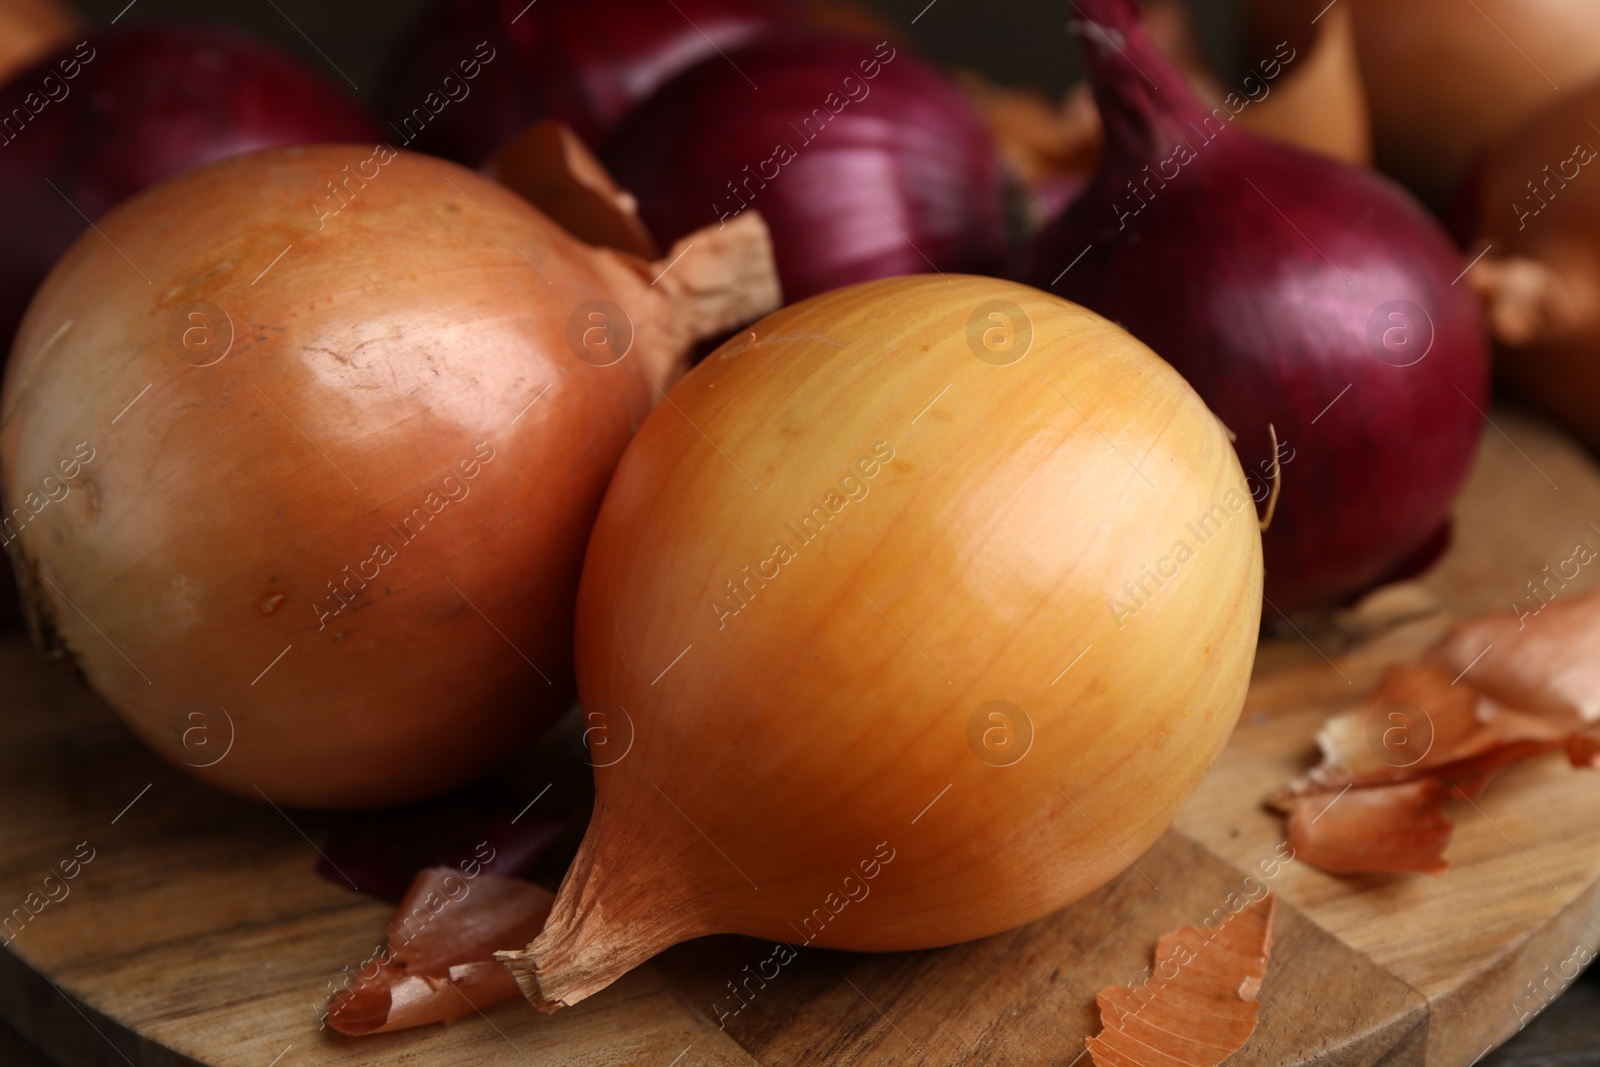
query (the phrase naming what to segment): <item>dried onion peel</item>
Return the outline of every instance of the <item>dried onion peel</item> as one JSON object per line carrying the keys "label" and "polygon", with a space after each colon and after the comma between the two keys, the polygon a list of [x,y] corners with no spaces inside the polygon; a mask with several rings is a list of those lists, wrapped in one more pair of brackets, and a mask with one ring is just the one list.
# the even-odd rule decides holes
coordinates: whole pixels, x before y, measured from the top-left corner
{"label": "dried onion peel", "polygon": [[1491,614],[1459,625],[1419,663],[1392,666],[1360,706],[1330,718],[1317,735],[1322,762],[1268,802],[1288,817],[1288,841],[1305,861],[1334,873],[1443,872],[1452,825],[1443,812],[1448,800],[1476,798],[1501,769],[1564,748],[1574,767],[1595,767],[1600,748],[1593,731],[1600,685],[1593,663],[1596,631],[1600,631],[1600,592],[1545,603],[1540,610]]}
{"label": "dried onion peel", "polygon": [[492,955],[496,949],[516,945],[539,932],[554,896],[540,886],[463,867],[463,871],[445,866],[420,870],[395,912],[384,949],[358,969],[353,983],[333,996],[326,1023],[343,1034],[358,1036],[445,1022],[517,996],[517,985]]}
{"label": "dried onion peel", "polygon": [[1186,926],[1159,939],[1151,976],[1137,986],[1110,986],[1097,996],[1103,1030],[1085,1043],[1095,1067],[1215,1067],[1243,1046],[1256,1029],[1258,1017],[1257,995],[1270,960],[1276,896],[1270,893],[1241,907],[1216,925]]}

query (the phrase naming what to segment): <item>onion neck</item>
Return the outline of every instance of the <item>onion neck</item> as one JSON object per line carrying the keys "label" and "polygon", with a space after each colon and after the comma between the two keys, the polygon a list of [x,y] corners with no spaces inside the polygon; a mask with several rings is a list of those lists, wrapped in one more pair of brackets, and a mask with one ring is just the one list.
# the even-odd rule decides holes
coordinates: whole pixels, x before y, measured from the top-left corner
{"label": "onion neck", "polygon": [[542,932],[522,950],[496,952],[529,1002],[548,1014],[577,1003],[602,990],[668,947],[713,932],[688,894],[679,890],[674,870],[640,869],[647,861],[642,841],[631,857],[610,858],[604,834],[592,827],[566,876]]}
{"label": "onion neck", "polygon": [[1484,256],[1469,269],[1468,281],[1483,301],[1490,328],[1497,341],[1509,348],[1523,348],[1562,342],[1591,333],[1600,321],[1600,281],[1592,264],[1563,263],[1564,270],[1536,258],[1512,254],[1504,256]]}
{"label": "onion neck", "polygon": [[666,343],[647,355],[646,375],[663,395],[688,368],[691,348],[699,342],[714,339],[777,310],[783,303],[770,232],[757,211],[746,211],[730,221],[698,230],[676,243],[662,259],[650,264],[634,257],[630,260],[641,278],[650,279],[650,287],[664,296],[668,308],[665,318]]}
{"label": "onion neck", "polygon": [[1143,162],[1167,156],[1179,141],[1192,141],[1209,114],[1175,65],[1156,47],[1142,24],[1140,13],[1133,0],[1076,0],[1075,6],[1085,18],[1076,24],[1104,128],[1107,156],[1126,155]]}

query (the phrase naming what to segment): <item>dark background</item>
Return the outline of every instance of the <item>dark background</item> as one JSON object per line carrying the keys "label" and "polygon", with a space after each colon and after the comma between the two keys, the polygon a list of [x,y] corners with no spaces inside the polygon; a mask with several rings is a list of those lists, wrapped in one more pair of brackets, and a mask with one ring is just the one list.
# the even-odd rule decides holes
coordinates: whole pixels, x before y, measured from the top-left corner
{"label": "dark background", "polygon": [[[909,36],[931,54],[950,63],[977,68],[999,81],[1062,90],[1080,77],[1075,50],[1064,28],[1076,14],[1069,0],[935,0],[930,8],[927,0],[862,0],[863,5],[879,10],[909,30]],[[371,105],[384,72],[383,62],[404,26],[424,5],[424,0],[227,0],[136,0],[119,23],[179,18],[194,21],[228,23],[246,28],[298,54],[330,74],[329,59],[353,81],[362,100]],[[1228,27],[1235,0],[1191,0],[1215,59],[1228,71],[1240,60],[1229,46]],[[106,24],[128,6],[127,0],[74,0],[74,5],[93,24]]]}
{"label": "dark background", "polygon": [[[74,5],[92,25],[104,25],[120,15],[119,24],[173,19],[230,24],[246,28],[288,50],[333,77],[355,85],[357,96],[368,105],[376,104],[386,58],[406,24],[428,0],[252,0],[133,0],[75,0]],[[1030,84],[1059,92],[1079,79],[1080,68],[1065,25],[1077,14],[1068,0],[910,0],[862,0],[906,28],[911,39],[942,62],[979,69],[995,80],[1011,84]],[[1592,969],[1560,1000],[1507,1045],[1480,1062],[1480,1067],[1600,1067],[1600,969]],[[1235,71],[1242,61],[1229,36],[1236,0],[1190,0],[1212,59],[1223,73]],[[0,1023],[0,1065],[49,1066]]]}

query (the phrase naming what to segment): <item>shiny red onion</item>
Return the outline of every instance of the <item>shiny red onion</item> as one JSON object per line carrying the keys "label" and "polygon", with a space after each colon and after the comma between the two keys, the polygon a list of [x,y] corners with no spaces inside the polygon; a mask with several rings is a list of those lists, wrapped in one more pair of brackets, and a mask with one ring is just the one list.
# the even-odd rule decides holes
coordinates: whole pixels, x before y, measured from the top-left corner
{"label": "shiny red onion", "polygon": [[637,196],[646,226],[664,243],[754,207],[771,228],[785,299],[790,302],[848,284],[890,276],[930,272],[992,273],[1002,262],[1006,251],[1006,201],[1002,169],[992,136],[963,93],[940,72],[903,47],[851,38],[807,34],[773,38],[703,63],[664,88],[617,130],[604,153],[617,182]]}
{"label": "shiny red onion", "polygon": [[673,76],[706,58],[732,50],[799,18],[786,0],[522,0],[436,0],[410,28],[393,61],[380,110],[399,146],[428,152],[475,167],[510,138],[538,119],[559,118],[596,148],[627,114]]}
{"label": "shiny red onion", "polygon": [[231,29],[152,24],[94,34],[16,76],[0,94],[0,249],[0,325],[7,347],[30,297],[52,264],[95,218],[140,190],[190,168],[256,149],[320,142],[376,140],[377,130],[343,89],[274,48]]}
{"label": "shiny red onion", "polygon": [[1448,541],[1451,504],[1471,464],[1486,405],[1488,375],[1484,325],[1466,283],[1454,284],[1463,262],[1445,234],[1406,193],[1382,177],[1262,139],[1234,125],[1228,106],[1208,112],[1146,36],[1131,0],[1079,0],[1088,62],[1107,133],[1105,160],[1087,192],[1037,237],[1022,266],[1021,278],[1074,300],[1124,325],[1180,371],[1237,437],[1236,447],[1260,503],[1268,502],[1274,464],[1269,423],[1278,439],[1282,491],[1264,541],[1267,599],[1279,611],[1336,603],[1426,565]]}

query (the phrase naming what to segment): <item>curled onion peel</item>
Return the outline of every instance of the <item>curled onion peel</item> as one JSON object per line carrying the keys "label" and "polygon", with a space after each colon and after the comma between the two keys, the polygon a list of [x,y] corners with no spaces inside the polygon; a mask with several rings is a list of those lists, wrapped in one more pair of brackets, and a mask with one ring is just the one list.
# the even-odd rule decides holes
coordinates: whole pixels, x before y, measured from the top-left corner
{"label": "curled onion peel", "polygon": [[1281,495],[1265,543],[1268,601],[1284,612],[1334,605],[1427,564],[1448,541],[1451,504],[1469,469],[1481,430],[1488,387],[1486,340],[1478,307],[1461,275],[1462,259],[1443,231],[1408,194],[1383,177],[1260,138],[1206,111],[1143,32],[1132,0],[1077,0],[1094,25],[1083,34],[1107,137],[1105,159],[1090,188],[1036,238],[1018,274],[1125,325],[1182,373],[1232,431],[1257,497],[1265,503],[1275,459],[1281,468]]}
{"label": "curled onion peel", "polygon": [[[120,206],[70,250],[44,284],[19,333],[0,410],[0,471],[17,530],[6,531],[37,632],[77,666],[155,752],[224,788],[285,804],[350,807],[391,803],[436,792],[481,773],[560,711],[569,700],[571,615],[587,533],[617,458],[693,343],[777,306],[769,249],[759,220],[706,235],[672,268],[580,243],[511,191],[450,163],[386,148],[333,145],[257,153],[186,173]],[[66,471],[81,441],[94,455]]]}
{"label": "curled onion peel", "polygon": [[1084,309],[1020,285],[982,278],[915,276],[840,289],[773,314],[702,361],[647,420],[619,466],[592,535],[579,596],[577,662],[585,714],[634,733],[628,756],[598,769],[594,818],[542,934],[523,952],[501,954],[534,1004],[548,1010],[580,1001],[667,945],[719,931],[860,951],[916,949],[979,937],[1039,918],[1107,882],[1159,837],[1229,736],[1243,702],[1260,618],[1260,537],[1241,471],[1221,425],[1177,374],[1123,330]]}

